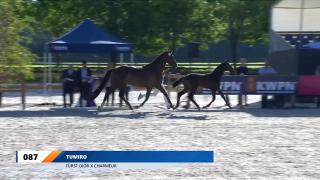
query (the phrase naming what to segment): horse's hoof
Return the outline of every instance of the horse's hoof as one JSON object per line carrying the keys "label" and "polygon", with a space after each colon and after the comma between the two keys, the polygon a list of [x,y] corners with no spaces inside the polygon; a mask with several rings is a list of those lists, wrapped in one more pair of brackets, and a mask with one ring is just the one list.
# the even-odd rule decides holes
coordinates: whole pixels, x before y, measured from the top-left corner
{"label": "horse's hoof", "polygon": [[98,106],[98,109],[96,110],[101,111],[102,110],[101,106]]}
{"label": "horse's hoof", "polygon": [[189,109],[190,106],[186,105],[182,107],[185,109]]}

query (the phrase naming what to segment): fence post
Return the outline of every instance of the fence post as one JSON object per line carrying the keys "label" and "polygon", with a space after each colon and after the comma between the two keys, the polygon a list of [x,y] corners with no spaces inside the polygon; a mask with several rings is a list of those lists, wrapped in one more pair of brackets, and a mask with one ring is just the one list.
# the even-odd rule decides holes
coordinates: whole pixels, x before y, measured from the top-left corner
{"label": "fence post", "polygon": [[242,102],[243,97],[243,93],[241,92],[240,91],[239,100],[240,107],[242,110],[243,106],[243,100]]}
{"label": "fence post", "polygon": [[295,97],[297,96],[294,94],[290,96],[290,104],[292,108],[295,107],[296,99]]}
{"label": "fence post", "polygon": [[0,108],[2,105],[2,92],[0,92]]}
{"label": "fence post", "polygon": [[[247,92],[245,92],[245,88],[247,81],[246,79],[245,81],[242,81],[246,83],[243,83],[240,90],[240,94],[238,95],[239,97],[238,98],[238,102],[240,106],[241,110],[243,107],[243,97],[244,93],[246,95]],[[243,76],[240,78],[248,78],[244,76]]]}
{"label": "fence post", "polygon": [[25,110],[26,106],[26,100],[25,95],[26,97],[26,91],[25,80],[23,79],[21,83],[21,99],[22,109]]}

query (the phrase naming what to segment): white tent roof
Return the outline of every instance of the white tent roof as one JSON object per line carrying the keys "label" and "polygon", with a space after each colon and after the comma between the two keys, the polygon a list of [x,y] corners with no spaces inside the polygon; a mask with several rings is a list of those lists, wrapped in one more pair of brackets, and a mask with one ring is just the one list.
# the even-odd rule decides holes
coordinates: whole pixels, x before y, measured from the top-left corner
{"label": "white tent roof", "polygon": [[320,0],[281,0],[276,4],[274,5],[271,11],[271,27],[273,31],[278,32],[299,32],[320,31]]}

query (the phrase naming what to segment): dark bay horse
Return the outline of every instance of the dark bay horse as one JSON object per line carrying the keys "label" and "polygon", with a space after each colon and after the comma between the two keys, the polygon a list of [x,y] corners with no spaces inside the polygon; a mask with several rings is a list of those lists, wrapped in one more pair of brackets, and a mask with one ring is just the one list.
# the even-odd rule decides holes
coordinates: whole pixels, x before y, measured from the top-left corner
{"label": "dark bay horse", "polygon": [[206,108],[209,107],[215,100],[216,92],[217,90],[226,103],[226,105],[230,107],[231,108],[230,104],[227,100],[223,93],[220,89],[220,84],[221,78],[223,75],[225,71],[229,71],[233,74],[234,74],[234,70],[228,62],[222,62],[212,73],[203,75],[197,74],[190,74],[181,78],[174,83],[172,87],[175,87],[181,83],[183,83],[184,87],[184,89],[178,93],[177,102],[177,103],[174,109],[178,107],[180,102],[179,102],[182,95],[188,92],[188,99],[195,104],[199,111],[200,109],[199,105],[195,102],[194,97],[194,95],[198,89],[207,88],[205,89],[210,89],[212,94],[212,99],[209,104],[208,104],[202,108]]}
{"label": "dark bay horse", "polygon": [[128,100],[124,97],[125,89],[128,84],[139,87],[145,87],[147,90],[145,99],[137,108],[143,106],[148,99],[153,88],[157,88],[161,92],[162,92],[168,101],[171,108],[173,108],[172,104],[165,89],[162,84],[163,78],[163,72],[165,69],[165,65],[168,63],[170,66],[177,67],[177,65],[173,53],[168,50],[160,55],[154,60],[150,63],[146,65],[141,68],[137,68],[125,66],[117,67],[119,68],[110,69],[105,75],[100,85],[93,93],[93,100],[98,96],[105,86],[110,77],[111,86],[109,91],[106,91],[103,101],[99,109],[103,107],[108,96],[116,90],[119,89],[119,96],[121,100],[123,100],[132,111],[133,109]]}

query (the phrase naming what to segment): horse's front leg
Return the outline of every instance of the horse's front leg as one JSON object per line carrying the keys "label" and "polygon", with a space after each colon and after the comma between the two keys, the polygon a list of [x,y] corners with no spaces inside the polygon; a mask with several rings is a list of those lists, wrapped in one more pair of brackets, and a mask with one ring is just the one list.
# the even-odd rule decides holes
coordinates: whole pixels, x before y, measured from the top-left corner
{"label": "horse's front leg", "polygon": [[145,99],[140,105],[136,106],[135,107],[135,108],[139,108],[143,106],[148,100],[152,90],[152,88],[147,88],[146,96]]}
{"label": "horse's front leg", "polygon": [[212,89],[211,90],[212,96],[212,100],[209,102],[211,103],[209,103],[205,106],[202,108],[207,108],[208,107],[215,101],[216,97],[216,91]]}
{"label": "horse's front leg", "polygon": [[174,108],[170,99],[166,91],[162,85],[161,85],[157,87],[156,87],[165,97],[167,100],[169,104],[170,108],[174,109]]}
{"label": "horse's front leg", "polygon": [[228,101],[221,89],[218,89],[218,91],[220,95],[224,100],[226,104],[230,109],[231,107],[230,102]]}

